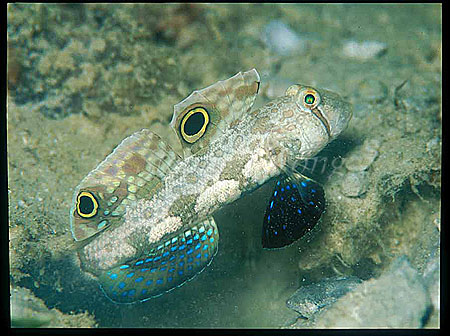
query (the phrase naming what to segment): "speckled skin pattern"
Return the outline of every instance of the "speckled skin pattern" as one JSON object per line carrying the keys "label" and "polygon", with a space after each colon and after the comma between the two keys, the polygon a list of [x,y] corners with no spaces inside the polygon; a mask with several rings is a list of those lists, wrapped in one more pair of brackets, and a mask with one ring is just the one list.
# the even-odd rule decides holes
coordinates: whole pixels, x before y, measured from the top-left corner
{"label": "speckled skin pattern", "polygon": [[[216,210],[258,187],[269,179],[280,174],[285,167],[299,160],[312,157],[345,129],[351,117],[351,107],[340,96],[327,90],[310,88],[302,85],[294,85],[287,90],[286,95],[274,100],[254,111],[250,110],[259,88],[259,74],[253,69],[194,93],[176,106],[172,125],[184,148],[184,159],[176,154],[156,135],[146,129],[141,130],[123,141],[114,152],[84,179],[75,191],[71,222],[74,238],[84,243],[79,253],[83,268],[95,275],[131,260],[136,260],[161,242],[172,233],[185,230],[213,215]],[[202,140],[192,145],[185,142],[179,132],[180,118],[188,106],[198,105],[201,100],[214,104],[208,110],[218,112],[219,120],[211,113],[211,123]],[[96,220],[93,226],[91,218],[80,218],[76,212],[77,196],[84,190],[97,194],[98,210],[107,209],[106,215]],[[306,89],[316,93],[316,105],[313,110],[302,104]],[[100,219],[107,219],[106,224],[99,224]]]}

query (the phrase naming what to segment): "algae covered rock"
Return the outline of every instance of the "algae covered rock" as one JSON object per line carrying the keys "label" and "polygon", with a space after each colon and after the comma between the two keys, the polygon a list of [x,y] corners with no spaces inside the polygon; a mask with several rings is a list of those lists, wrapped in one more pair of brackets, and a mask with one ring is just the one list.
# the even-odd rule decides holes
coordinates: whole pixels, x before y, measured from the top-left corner
{"label": "algae covered rock", "polygon": [[293,309],[303,316],[307,318],[311,317],[322,309],[332,304],[342,296],[348,292],[353,290],[363,281],[355,276],[345,277],[339,276],[337,277],[323,279],[318,282],[308,285],[300,287],[288,300],[286,303],[287,307]]}
{"label": "algae covered rock", "polygon": [[360,285],[353,291],[344,296],[318,318],[316,322],[316,327],[323,328],[422,328],[430,310],[431,301],[424,282],[421,276],[410,264],[406,257],[400,257],[394,261],[389,269],[377,279],[369,280]]}

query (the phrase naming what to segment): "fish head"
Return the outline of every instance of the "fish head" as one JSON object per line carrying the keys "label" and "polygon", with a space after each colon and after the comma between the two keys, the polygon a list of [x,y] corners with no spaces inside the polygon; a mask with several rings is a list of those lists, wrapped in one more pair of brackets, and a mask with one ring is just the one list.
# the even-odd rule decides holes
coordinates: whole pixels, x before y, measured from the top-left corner
{"label": "fish head", "polygon": [[329,143],[345,130],[352,116],[351,104],[339,95],[331,91],[304,85],[297,84],[289,87],[284,97],[279,98],[270,108],[269,114],[271,119],[270,130],[264,144],[266,150],[277,167],[283,168],[296,166],[303,160],[312,158]]}
{"label": "fish head", "polygon": [[316,88],[299,84],[295,84],[288,88],[286,92],[286,96],[291,96],[294,100],[297,109],[304,113],[305,112],[310,113],[321,122],[329,138],[328,142],[334,139],[345,130],[352,116],[352,108],[350,102],[340,96],[336,93],[326,89]]}

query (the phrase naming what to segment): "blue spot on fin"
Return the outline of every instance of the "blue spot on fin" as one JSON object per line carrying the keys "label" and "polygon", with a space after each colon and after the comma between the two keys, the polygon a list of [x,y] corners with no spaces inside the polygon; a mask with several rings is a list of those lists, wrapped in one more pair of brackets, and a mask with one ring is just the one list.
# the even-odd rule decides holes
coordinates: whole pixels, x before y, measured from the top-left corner
{"label": "blue spot on fin", "polygon": [[262,234],[262,244],[264,248],[280,248],[291,244],[311,230],[318,222],[325,208],[325,197],[323,188],[316,182],[296,172],[290,176],[284,177],[277,182],[276,186],[265,212]]}
{"label": "blue spot on fin", "polygon": [[[138,301],[144,301],[161,295],[173,289],[182,285],[196,276],[211,262],[218,249],[218,230],[213,218],[211,217],[199,223],[194,223],[189,227],[178,231],[158,242],[152,247],[148,253],[108,270],[104,271],[98,275],[101,288],[107,297],[116,303],[132,303]],[[183,244],[183,238],[197,234],[202,237],[207,230],[210,239],[198,240],[199,249],[194,258],[187,258],[186,249],[180,248]],[[165,248],[157,249],[162,243]],[[171,243],[166,245],[166,241]]]}

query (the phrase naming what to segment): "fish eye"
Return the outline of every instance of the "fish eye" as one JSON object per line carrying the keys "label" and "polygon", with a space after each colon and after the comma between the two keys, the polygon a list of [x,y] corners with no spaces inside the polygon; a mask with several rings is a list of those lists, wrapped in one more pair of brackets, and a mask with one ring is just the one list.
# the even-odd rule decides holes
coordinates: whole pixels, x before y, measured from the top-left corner
{"label": "fish eye", "polygon": [[316,107],[320,102],[320,96],[317,91],[311,88],[306,88],[300,95],[300,100],[303,106],[307,108],[312,109]]}
{"label": "fish eye", "polygon": [[206,130],[206,128],[209,123],[209,116],[208,111],[202,107],[198,107],[193,109],[186,113],[184,117],[180,126],[180,131],[182,136],[185,141],[189,143],[193,143],[202,137]]}
{"label": "fish eye", "polygon": [[305,104],[310,105],[314,104],[315,100],[315,99],[314,95],[310,94],[307,94],[305,97],[304,102],[305,100]]}
{"label": "fish eye", "polygon": [[98,202],[94,195],[89,192],[83,191],[78,194],[76,208],[77,214],[83,218],[90,218],[96,215],[98,211]]}

